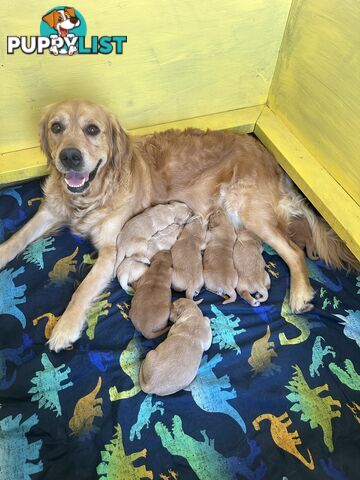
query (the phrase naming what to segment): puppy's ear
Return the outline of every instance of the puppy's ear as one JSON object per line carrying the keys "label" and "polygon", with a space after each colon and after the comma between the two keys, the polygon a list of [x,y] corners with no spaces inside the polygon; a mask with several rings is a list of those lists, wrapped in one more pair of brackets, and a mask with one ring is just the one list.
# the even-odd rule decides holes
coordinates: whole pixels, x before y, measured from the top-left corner
{"label": "puppy's ear", "polygon": [[130,155],[131,149],[131,142],[129,136],[121,126],[118,121],[114,116],[111,116],[110,121],[110,148],[109,155],[111,166],[118,169],[122,161]]}
{"label": "puppy's ear", "polygon": [[72,17],[76,17],[75,13],[75,9],[71,7],[66,7],[64,10]]}
{"label": "puppy's ear", "polygon": [[48,139],[48,112],[46,112],[43,116],[40,122],[39,128],[40,142],[40,148],[47,158],[48,162],[50,162],[51,158],[51,154]]}
{"label": "puppy's ear", "polygon": [[52,28],[57,24],[57,18],[58,14],[56,10],[54,10],[50,12],[42,17],[42,20],[46,23]]}

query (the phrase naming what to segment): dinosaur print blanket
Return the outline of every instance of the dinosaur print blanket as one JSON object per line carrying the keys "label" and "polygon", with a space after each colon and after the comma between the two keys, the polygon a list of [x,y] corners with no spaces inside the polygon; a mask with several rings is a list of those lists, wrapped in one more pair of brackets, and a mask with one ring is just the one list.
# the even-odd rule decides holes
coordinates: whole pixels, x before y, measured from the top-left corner
{"label": "dinosaur print blanket", "polygon": [[[222,299],[211,293],[202,291],[202,310],[210,318],[213,335],[212,347],[204,355],[197,378],[187,389],[169,397],[146,395],[139,389],[138,376],[141,359],[163,339],[150,342],[135,332],[128,315],[131,299],[114,281],[91,308],[83,335],[72,349],[56,354],[48,350],[46,342],[75,290],[96,261],[96,253],[89,242],[64,229],[60,233],[37,240],[0,272],[0,480],[93,480],[161,479],[166,480],[262,480],[330,479],[339,480],[360,478],[360,276],[343,274],[325,267],[320,261],[308,261],[311,280],[316,290],[315,309],[304,315],[292,314],[289,309],[289,275],[287,267],[274,251],[265,245],[264,257],[272,282],[269,301],[254,309],[239,298],[234,304],[222,305]],[[37,210],[42,200],[40,182],[33,182],[0,190],[0,242],[4,241],[23,225]]]}

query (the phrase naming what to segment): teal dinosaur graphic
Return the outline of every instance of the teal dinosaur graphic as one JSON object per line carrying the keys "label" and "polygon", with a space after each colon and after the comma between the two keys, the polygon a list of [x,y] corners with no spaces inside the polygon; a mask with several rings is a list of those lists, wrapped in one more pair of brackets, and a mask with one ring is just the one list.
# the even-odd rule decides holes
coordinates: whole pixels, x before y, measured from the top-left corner
{"label": "teal dinosaur graphic", "polygon": [[153,479],[153,475],[152,471],[146,469],[145,465],[134,466],[133,463],[140,458],[146,458],[147,453],[147,449],[134,453],[126,454],[125,451],[122,439],[122,430],[119,424],[115,427],[115,433],[113,438],[109,444],[105,445],[105,450],[100,452],[102,461],[97,467],[97,472],[99,476],[99,480],[140,480],[144,478]]}
{"label": "teal dinosaur graphic", "polygon": [[341,281],[337,277],[337,283],[335,283],[328,277],[324,274],[322,269],[317,264],[317,263],[306,258],[306,262],[310,279],[320,283],[332,291],[337,292],[341,291],[343,288]]}
{"label": "teal dinosaur graphic", "polygon": [[62,413],[59,397],[59,392],[72,386],[74,382],[68,381],[68,376],[71,371],[70,366],[64,370],[60,371],[65,368],[65,364],[55,367],[48,358],[47,354],[43,353],[41,358],[41,362],[44,368],[43,370],[37,371],[35,377],[32,378],[31,383],[35,385],[27,392],[32,394],[31,401],[39,401],[39,408],[49,409],[56,412],[56,416],[60,416]]}
{"label": "teal dinosaur graphic", "polygon": [[271,247],[268,244],[264,243],[263,246],[263,251],[269,255],[273,256],[278,255],[276,251]]}
{"label": "teal dinosaur graphic", "polygon": [[312,350],[312,362],[310,365],[309,370],[311,377],[318,376],[320,375],[319,368],[324,366],[323,362],[323,358],[327,355],[331,354],[334,359],[336,354],[331,346],[326,345],[323,349],[321,342],[326,340],[322,337],[317,335]]}
{"label": "teal dinosaur graphic", "polygon": [[301,413],[301,420],[305,422],[309,422],[312,429],[319,427],[323,430],[324,442],[330,452],[334,450],[332,435],[332,419],[341,416],[340,410],[333,411],[331,407],[341,407],[341,403],[337,400],[335,400],[329,395],[325,397],[320,397],[320,394],[325,391],[328,392],[329,389],[327,384],[311,389],[307,383],[298,365],[292,366],[295,370],[292,379],[286,387],[290,392],[286,397],[293,405],[290,410]]}
{"label": "teal dinosaur graphic", "polygon": [[128,344],[125,350],[123,350],[120,356],[120,365],[122,369],[130,378],[134,386],[128,390],[119,392],[115,386],[109,388],[110,401],[114,401],[132,397],[139,393],[141,390],[139,382],[139,376],[142,354],[142,352],[138,335],[135,333],[133,337]]}
{"label": "teal dinosaur graphic", "polygon": [[135,437],[140,440],[141,438],[141,431],[144,427],[149,428],[151,418],[152,414],[158,411],[162,416],[164,413],[164,405],[162,401],[156,401],[153,405],[152,400],[152,395],[147,395],[143,401],[140,406],[136,423],[131,427],[130,432],[130,441],[133,441]]}
{"label": "teal dinosaur graphic", "polygon": [[237,317],[233,320],[234,314],[226,315],[219,310],[215,305],[211,305],[211,310],[216,316],[210,319],[213,336],[212,343],[215,344],[219,344],[220,349],[231,349],[236,351],[236,354],[240,354],[241,350],[239,346],[235,340],[235,336],[246,332],[246,330],[242,328],[238,329],[241,320]]}
{"label": "teal dinosaur graphic", "polygon": [[343,331],[344,335],[351,339],[355,341],[360,348],[360,310],[352,311],[354,310],[344,310],[349,315],[345,316],[338,314],[334,315],[342,320],[341,324],[345,326]]}
{"label": "teal dinosaur graphic", "polygon": [[17,305],[26,303],[26,298],[24,294],[27,288],[25,284],[16,286],[13,280],[26,271],[22,265],[15,272],[13,268],[4,270],[0,272],[0,314],[9,315],[13,316],[19,320],[24,329],[26,325],[26,319],[22,311],[17,306]]}
{"label": "teal dinosaur graphic", "polygon": [[318,326],[315,322],[311,322],[306,318],[305,314],[296,314],[292,313],[290,306],[289,297],[289,292],[288,289],[284,298],[281,310],[281,315],[285,320],[286,322],[291,324],[299,330],[300,332],[298,336],[289,340],[283,331],[279,335],[279,340],[281,345],[292,345],[301,343],[307,340],[310,335],[310,330]]}
{"label": "teal dinosaur graphic", "polygon": [[204,440],[202,441],[197,440],[184,432],[180,416],[175,415],[172,419],[172,427],[170,431],[163,423],[159,422],[155,423],[155,431],[161,440],[163,447],[167,449],[171,455],[179,456],[185,458],[196,475],[199,480],[236,480],[240,475],[245,478],[250,480],[261,480],[264,476],[266,472],[266,467],[262,460],[255,470],[250,469],[260,454],[260,450],[255,441],[248,440],[250,451],[247,457],[243,458],[235,457],[225,457],[215,450],[214,441],[209,439],[204,429],[200,432]]}
{"label": "teal dinosaur graphic", "polygon": [[38,417],[35,413],[21,424],[22,416],[23,415],[19,414],[13,418],[10,416],[6,417],[0,421],[0,480],[31,480],[33,474],[37,474],[43,470],[43,465],[39,458],[40,450],[42,446],[42,439],[31,443],[28,442],[26,434],[39,422]]}
{"label": "teal dinosaur graphic", "polygon": [[356,372],[355,367],[353,363],[350,359],[345,359],[344,364],[346,369],[343,369],[335,363],[333,362],[329,364],[329,368],[333,374],[335,374],[340,381],[344,384],[348,386],[350,389],[360,391],[360,374]]}
{"label": "teal dinosaur graphic", "polygon": [[231,386],[229,376],[225,375],[219,378],[214,374],[213,369],[221,362],[223,358],[221,354],[217,354],[209,360],[207,355],[203,356],[199,369],[198,375],[190,385],[185,390],[190,391],[195,402],[203,411],[210,412],[222,413],[231,417],[237,422],[244,432],[246,432],[246,426],[241,416],[227,401],[237,398],[237,393]]}
{"label": "teal dinosaur graphic", "polygon": [[356,285],[358,288],[359,286],[359,291],[358,289],[357,294],[360,294],[360,275],[356,277],[357,282]]}
{"label": "teal dinosaur graphic", "polygon": [[37,240],[28,246],[24,252],[23,256],[26,262],[35,264],[38,268],[40,270],[44,268],[44,254],[51,251],[55,251],[55,246],[50,246],[54,243],[55,239],[54,237],[47,237],[45,238],[41,238]]}

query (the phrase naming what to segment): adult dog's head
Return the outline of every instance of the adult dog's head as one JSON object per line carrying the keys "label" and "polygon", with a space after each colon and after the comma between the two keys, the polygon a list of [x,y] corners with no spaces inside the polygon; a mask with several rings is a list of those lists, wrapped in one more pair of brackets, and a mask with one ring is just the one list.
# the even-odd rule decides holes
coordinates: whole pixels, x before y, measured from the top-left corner
{"label": "adult dog's head", "polygon": [[81,194],[91,190],[91,186],[94,181],[104,175],[119,176],[122,160],[129,155],[130,147],[130,140],[115,118],[100,106],[88,102],[71,100],[62,102],[49,107],[40,124],[40,140],[41,148],[47,157],[51,167],[53,167],[61,174],[65,189],[72,194]]}

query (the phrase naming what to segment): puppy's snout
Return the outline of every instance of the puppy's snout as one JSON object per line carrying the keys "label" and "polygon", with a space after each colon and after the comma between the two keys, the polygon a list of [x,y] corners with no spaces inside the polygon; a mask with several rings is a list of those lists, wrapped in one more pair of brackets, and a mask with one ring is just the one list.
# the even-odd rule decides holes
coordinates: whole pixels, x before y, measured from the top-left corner
{"label": "puppy's snout", "polygon": [[83,162],[83,158],[81,152],[81,151],[76,148],[66,148],[61,151],[59,156],[60,160],[64,167],[68,169],[79,170],[82,166]]}
{"label": "puppy's snout", "polygon": [[71,17],[70,20],[71,23],[75,25],[78,23],[78,18],[76,17]]}

